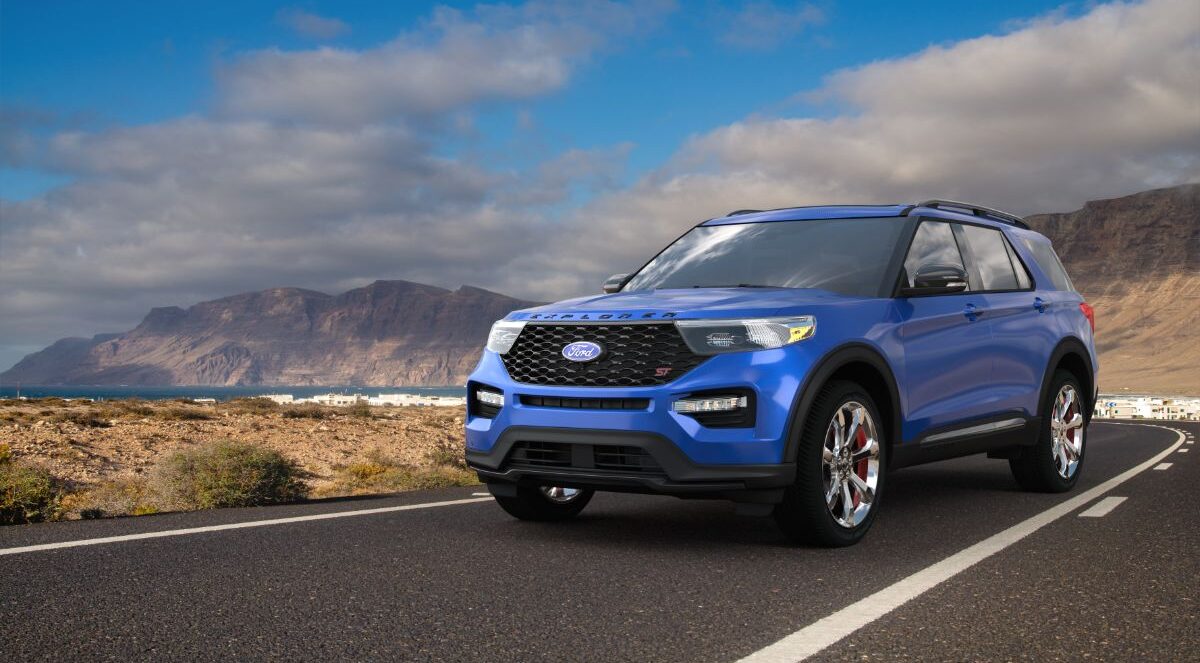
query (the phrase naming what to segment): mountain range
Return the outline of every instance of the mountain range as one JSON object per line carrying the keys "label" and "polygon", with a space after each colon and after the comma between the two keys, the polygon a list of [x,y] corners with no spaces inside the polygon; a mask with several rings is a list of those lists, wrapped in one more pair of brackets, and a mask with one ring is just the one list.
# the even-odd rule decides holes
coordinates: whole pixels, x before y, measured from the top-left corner
{"label": "mountain range", "polygon": [[379,281],[335,296],[298,288],[277,288],[200,303],[185,309],[174,307],[154,308],[135,329],[124,333],[62,339],[42,351],[29,355],[0,376],[6,384],[254,385],[460,385],[475,364],[491,323],[513,310],[536,304],[465,285],[454,291],[406,281]]}
{"label": "mountain range", "polygon": [[[310,290],[278,288],[200,303],[188,308],[154,308],[136,328],[125,333],[63,339],[24,359],[0,376],[5,384],[266,385],[420,385],[461,384],[474,365],[491,322],[513,310],[536,304],[469,286],[451,290],[403,281],[379,281],[335,296]],[[1079,292],[1096,308],[1097,346],[1101,356],[1100,386],[1103,390],[1200,394],[1200,184],[1191,184],[1091,202],[1074,212],[1034,215],[1026,221],[1052,239]]]}

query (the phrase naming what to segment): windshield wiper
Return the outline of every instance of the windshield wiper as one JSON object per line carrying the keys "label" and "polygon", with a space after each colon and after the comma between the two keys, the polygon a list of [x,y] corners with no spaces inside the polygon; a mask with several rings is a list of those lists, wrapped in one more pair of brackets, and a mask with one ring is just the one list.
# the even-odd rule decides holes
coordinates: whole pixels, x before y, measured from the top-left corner
{"label": "windshield wiper", "polygon": [[775,288],[781,286],[776,286],[756,284],[751,284],[741,283],[734,285],[695,285],[690,287],[695,288]]}

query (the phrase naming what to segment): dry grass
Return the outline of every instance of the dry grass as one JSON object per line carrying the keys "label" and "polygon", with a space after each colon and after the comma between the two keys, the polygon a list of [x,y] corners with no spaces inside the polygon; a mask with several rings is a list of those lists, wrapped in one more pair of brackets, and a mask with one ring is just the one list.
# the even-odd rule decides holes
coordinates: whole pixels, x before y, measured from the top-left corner
{"label": "dry grass", "polygon": [[336,468],[333,483],[322,488],[318,494],[322,496],[344,496],[394,492],[409,490],[475,485],[479,483],[475,473],[467,469],[461,449],[450,449],[449,445],[431,450],[428,454],[428,466],[417,466],[401,463],[377,450],[369,453],[359,460]]}

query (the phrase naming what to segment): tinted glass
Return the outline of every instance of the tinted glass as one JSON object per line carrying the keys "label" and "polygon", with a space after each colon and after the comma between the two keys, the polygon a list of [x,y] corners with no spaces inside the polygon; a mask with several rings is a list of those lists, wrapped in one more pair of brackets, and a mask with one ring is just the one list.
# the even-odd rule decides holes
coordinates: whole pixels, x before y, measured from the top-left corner
{"label": "tinted glass", "polygon": [[633,277],[623,290],[735,286],[763,286],[824,289],[841,294],[857,296],[877,296],[903,221],[896,218],[871,218],[755,223],[697,227],[672,244]]}
{"label": "tinted glass", "polygon": [[908,287],[914,286],[913,280],[920,266],[933,264],[955,266],[965,270],[958,246],[948,223],[923,220],[914,236],[904,266]]}
{"label": "tinted glass", "polygon": [[964,238],[982,280],[982,290],[1013,290],[1018,289],[1017,279],[1009,259],[1004,237],[1000,231],[991,228],[962,224]]}
{"label": "tinted glass", "polygon": [[1050,278],[1055,290],[1074,291],[1073,286],[1059,259],[1048,241],[1040,241],[1026,236],[1023,241],[1032,254],[1039,267]]}
{"label": "tinted glass", "polygon": [[1032,286],[1032,280],[1027,270],[1019,257],[1009,242],[1005,238],[1005,245],[1017,279],[1019,289],[1030,289]]}

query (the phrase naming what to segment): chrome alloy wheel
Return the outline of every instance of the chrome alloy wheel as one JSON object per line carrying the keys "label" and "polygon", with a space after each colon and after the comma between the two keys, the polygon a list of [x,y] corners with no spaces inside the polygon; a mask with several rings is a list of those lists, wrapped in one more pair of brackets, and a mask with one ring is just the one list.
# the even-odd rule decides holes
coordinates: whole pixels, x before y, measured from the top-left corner
{"label": "chrome alloy wheel", "polygon": [[541,486],[540,490],[549,501],[560,504],[568,503],[576,499],[583,491],[573,488],[568,488],[557,486]]}
{"label": "chrome alloy wheel", "polygon": [[1051,441],[1051,452],[1056,471],[1061,478],[1070,479],[1076,472],[1083,452],[1084,436],[1084,421],[1076,389],[1070,384],[1064,384],[1055,399],[1050,423]]}
{"label": "chrome alloy wheel", "polygon": [[838,524],[846,528],[853,528],[864,520],[872,507],[878,486],[880,449],[875,424],[868,409],[862,404],[855,401],[848,401],[839,407],[828,426],[822,451],[822,467],[824,495],[828,510]]}

